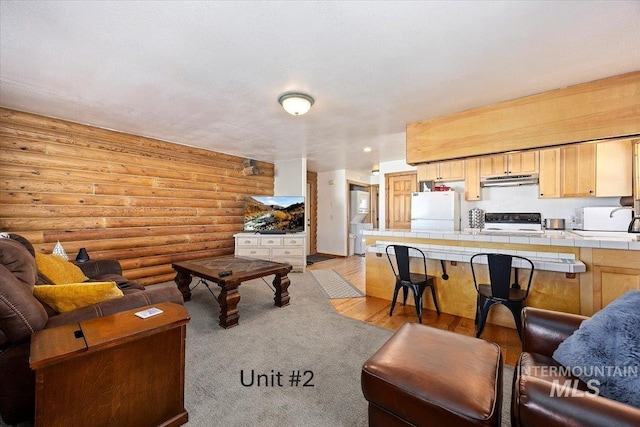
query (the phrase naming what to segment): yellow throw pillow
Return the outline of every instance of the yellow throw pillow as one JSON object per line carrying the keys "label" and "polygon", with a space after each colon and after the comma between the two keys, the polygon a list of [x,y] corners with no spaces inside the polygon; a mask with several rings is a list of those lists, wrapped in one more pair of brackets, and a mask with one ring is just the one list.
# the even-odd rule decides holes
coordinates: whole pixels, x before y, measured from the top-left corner
{"label": "yellow throw pillow", "polygon": [[35,255],[38,272],[43,275],[53,283],[57,285],[63,284],[84,282],[88,279],[79,267],[57,255],[51,254],[49,255],[37,253]]}
{"label": "yellow throw pillow", "polygon": [[34,296],[47,304],[59,313],[69,312],[82,307],[123,296],[123,292],[118,288],[115,282],[88,282],[84,283],[76,283],[57,285],[39,285],[34,287]]}

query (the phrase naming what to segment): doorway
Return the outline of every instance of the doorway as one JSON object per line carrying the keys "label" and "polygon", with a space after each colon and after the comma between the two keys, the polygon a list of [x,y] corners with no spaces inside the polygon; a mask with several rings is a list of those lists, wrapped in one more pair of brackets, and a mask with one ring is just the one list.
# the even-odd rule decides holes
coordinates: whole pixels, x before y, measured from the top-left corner
{"label": "doorway", "polygon": [[306,255],[312,255],[317,253],[317,173],[307,171],[306,197],[307,203],[307,210],[306,227],[305,227],[307,236],[306,243]]}

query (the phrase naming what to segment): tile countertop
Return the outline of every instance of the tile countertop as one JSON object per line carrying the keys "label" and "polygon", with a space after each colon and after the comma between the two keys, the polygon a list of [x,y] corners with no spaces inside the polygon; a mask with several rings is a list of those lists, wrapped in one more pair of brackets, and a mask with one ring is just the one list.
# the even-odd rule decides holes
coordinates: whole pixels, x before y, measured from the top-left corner
{"label": "tile countertop", "polygon": [[519,234],[483,233],[475,231],[421,231],[372,229],[374,230],[363,230],[364,236],[398,237],[452,240],[482,242],[507,243],[552,246],[595,248],[640,251],[640,234],[605,232],[590,232],[588,236],[577,235],[582,232],[560,231],[548,231],[543,234]]}
{"label": "tile countertop", "polygon": [[[533,262],[535,269],[565,273],[584,273],[586,270],[586,265],[581,261],[576,259],[574,254],[547,252],[503,250],[499,252],[509,254],[522,256],[529,259]],[[411,245],[421,250],[427,258],[436,260],[464,262],[468,263],[473,255],[477,253],[495,253],[499,250],[479,247],[467,247],[440,245],[416,244]],[[367,247],[368,252],[382,255],[386,254],[386,246],[395,242],[389,241],[376,240],[376,244]],[[513,267],[518,268],[526,267],[522,261],[514,259]],[[415,256],[410,253],[410,256]]]}

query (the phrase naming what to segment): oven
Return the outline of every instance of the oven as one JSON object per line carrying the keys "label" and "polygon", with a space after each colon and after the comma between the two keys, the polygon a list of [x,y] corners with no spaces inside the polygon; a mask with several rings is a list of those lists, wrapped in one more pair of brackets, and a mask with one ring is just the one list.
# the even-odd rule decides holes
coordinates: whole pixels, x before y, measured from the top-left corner
{"label": "oven", "polygon": [[484,229],[480,232],[485,233],[534,234],[543,234],[544,230],[542,224],[542,215],[539,213],[485,213],[484,224]]}

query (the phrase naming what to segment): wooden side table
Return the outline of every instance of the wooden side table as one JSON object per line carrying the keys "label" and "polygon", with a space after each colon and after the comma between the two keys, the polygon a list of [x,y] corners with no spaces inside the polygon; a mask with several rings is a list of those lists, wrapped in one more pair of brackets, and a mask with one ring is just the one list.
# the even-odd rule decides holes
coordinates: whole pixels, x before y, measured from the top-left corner
{"label": "wooden side table", "polygon": [[134,313],[150,307],[142,307],[112,315],[39,331],[32,335],[30,365],[36,375],[36,426],[61,426],[84,425],[90,420],[90,425],[101,426],[123,425],[176,426],[187,423],[188,415],[184,407],[184,378],[186,325],[190,319],[186,307],[173,303],[153,304],[164,313],[145,319],[137,318]]}

